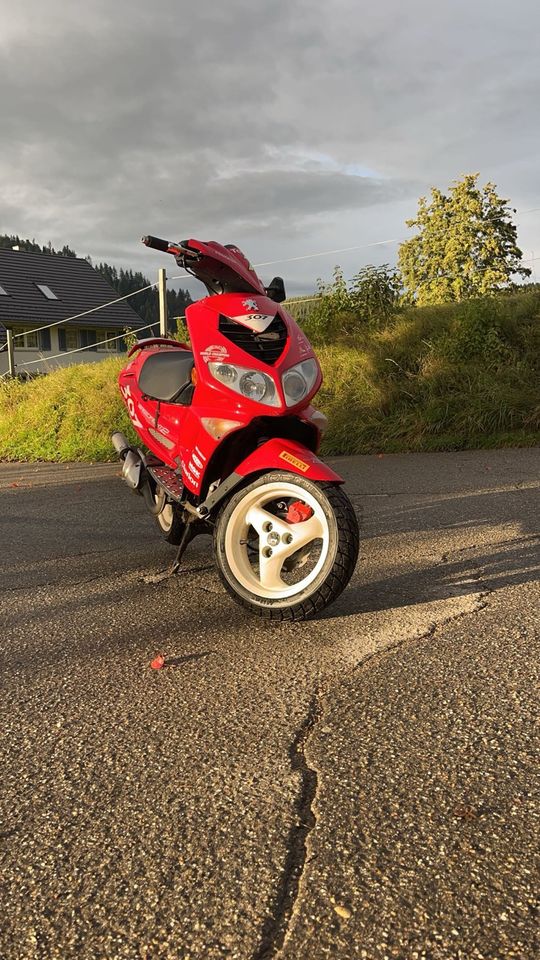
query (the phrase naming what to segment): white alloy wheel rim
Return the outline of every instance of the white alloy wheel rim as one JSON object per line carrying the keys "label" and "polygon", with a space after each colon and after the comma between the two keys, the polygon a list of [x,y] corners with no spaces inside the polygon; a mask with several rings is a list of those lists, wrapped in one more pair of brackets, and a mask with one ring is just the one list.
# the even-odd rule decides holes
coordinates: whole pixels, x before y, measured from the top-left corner
{"label": "white alloy wheel rim", "polygon": [[[227,524],[224,547],[227,561],[232,574],[245,589],[259,597],[272,600],[286,599],[304,591],[316,579],[327,559],[330,546],[330,531],[327,517],[318,499],[307,490],[291,482],[273,481],[249,491],[240,501],[234,509]],[[283,565],[288,558],[315,541],[322,541],[319,558],[307,575],[291,585],[282,580]],[[266,509],[270,504],[293,498],[307,504],[313,511],[312,516],[307,520],[292,524]],[[250,529],[254,530],[258,539],[258,571],[254,568],[249,558],[248,541]]]}

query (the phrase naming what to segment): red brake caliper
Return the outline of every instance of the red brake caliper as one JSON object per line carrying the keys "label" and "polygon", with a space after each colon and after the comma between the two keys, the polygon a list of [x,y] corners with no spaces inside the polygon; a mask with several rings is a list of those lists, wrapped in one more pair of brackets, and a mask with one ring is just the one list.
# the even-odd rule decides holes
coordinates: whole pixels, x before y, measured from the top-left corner
{"label": "red brake caliper", "polygon": [[301,501],[297,501],[289,505],[285,519],[288,523],[293,524],[306,521],[308,519],[313,515],[313,509]]}

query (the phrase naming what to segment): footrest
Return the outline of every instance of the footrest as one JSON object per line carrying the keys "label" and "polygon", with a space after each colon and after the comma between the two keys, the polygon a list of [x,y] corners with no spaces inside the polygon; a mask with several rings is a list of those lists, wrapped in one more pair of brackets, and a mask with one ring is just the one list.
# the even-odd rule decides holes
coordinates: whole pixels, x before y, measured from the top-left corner
{"label": "footrest", "polygon": [[164,488],[169,497],[176,502],[181,502],[184,489],[182,481],[178,474],[170,468],[164,465],[147,465],[148,472],[159,485]]}

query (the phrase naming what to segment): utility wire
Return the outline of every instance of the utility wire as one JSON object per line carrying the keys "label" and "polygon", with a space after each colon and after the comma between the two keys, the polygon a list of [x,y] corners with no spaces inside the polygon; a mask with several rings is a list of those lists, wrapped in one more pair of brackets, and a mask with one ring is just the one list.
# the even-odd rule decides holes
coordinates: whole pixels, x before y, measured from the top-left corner
{"label": "utility wire", "polygon": [[[402,243],[415,237],[390,238],[385,240],[343,248],[315,253],[289,258],[258,263],[253,265],[258,267],[306,260],[319,257],[358,250],[371,248],[388,244],[398,243]],[[502,219],[506,214],[504,211],[494,216],[486,218],[478,222],[480,226],[484,223]],[[507,213],[519,213],[522,215],[535,212],[540,211],[540,207],[519,211],[512,209]]]}
{"label": "utility wire", "polygon": [[[59,353],[50,357],[49,356],[17,364],[20,367],[31,365],[37,363],[44,362],[88,350],[93,349],[104,344],[126,338],[127,335],[134,334],[138,335],[142,331],[149,329],[157,325],[157,321],[145,326],[136,328],[135,330],[124,332],[117,336],[111,337],[92,344]],[[185,315],[171,318],[175,320],[185,319]]]}
{"label": "utility wire", "polygon": [[[44,362],[84,351],[84,350],[93,349],[104,344],[125,338],[129,334],[123,331],[120,335],[108,338],[101,341],[78,348],[67,351],[62,351],[61,353],[51,356],[42,356],[41,358],[24,362],[16,365],[19,367],[27,366],[32,364]],[[155,323],[152,323],[133,331],[129,331],[129,333],[138,333],[156,325]]]}
{"label": "utility wire", "polygon": [[[80,313],[67,318],[34,328],[30,332],[38,332],[42,330],[52,328],[93,313],[120,302],[156,286],[156,283],[151,283],[137,290],[98,306],[89,309]],[[25,335],[24,331],[23,333],[14,334],[14,339]]]}
{"label": "utility wire", "polygon": [[[391,238],[370,243],[341,248],[272,261],[261,262],[253,265],[258,267],[303,261],[314,258],[402,242],[412,238]],[[127,294],[77,314],[49,324],[45,324],[31,330],[32,334],[59,326],[109,307],[145,291],[156,287],[158,283],[154,282]],[[66,351],[46,359],[54,359],[74,353],[115,340],[122,339],[124,333],[116,337],[110,338],[94,344],[71,351]],[[166,278],[170,281],[199,279],[186,273]],[[514,209],[509,211],[523,215],[540,211],[540,206],[520,211]],[[457,279],[460,275],[450,275],[441,274],[429,279]],[[506,212],[502,212],[486,220],[495,220],[503,218]],[[319,296],[292,302],[301,303],[319,299]],[[525,263],[539,260],[540,256],[521,260]],[[25,366],[42,361],[35,360],[23,363],[17,366]],[[13,339],[24,337],[26,332],[13,334]],[[154,325],[153,323],[136,329],[145,330]],[[7,350],[7,344],[2,344],[0,348],[0,352]],[[423,283],[431,282],[428,280]]]}

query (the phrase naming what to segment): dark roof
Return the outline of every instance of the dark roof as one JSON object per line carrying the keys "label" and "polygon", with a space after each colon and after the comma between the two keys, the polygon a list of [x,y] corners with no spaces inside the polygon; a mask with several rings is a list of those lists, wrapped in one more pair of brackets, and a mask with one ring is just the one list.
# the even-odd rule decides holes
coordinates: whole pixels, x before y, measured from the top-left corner
{"label": "dark roof", "polygon": [[[8,295],[0,295],[0,323],[18,322],[39,325],[61,320],[115,299],[118,295],[100,274],[84,259],[29,252],[0,249],[0,285]],[[122,302],[90,314],[73,322],[78,326],[105,327],[136,327],[145,323],[129,305],[129,301]],[[57,300],[49,299],[36,287],[38,283],[47,285],[57,296]]]}

